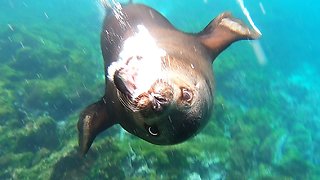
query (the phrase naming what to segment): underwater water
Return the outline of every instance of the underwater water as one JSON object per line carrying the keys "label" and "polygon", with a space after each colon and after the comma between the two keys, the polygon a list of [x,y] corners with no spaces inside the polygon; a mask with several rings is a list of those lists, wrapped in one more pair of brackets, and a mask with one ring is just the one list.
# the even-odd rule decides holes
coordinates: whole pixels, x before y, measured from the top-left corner
{"label": "underwater water", "polygon": [[[115,126],[98,136],[86,157],[82,158],[78,153],[78,138],[76,124],[81,110],[104,94],[104,74],[103,61],[100,49],[100,34],[104,13],[99,1],[81,0],[76,1],[66,0],[47,1],[17,0],[0,0],[0,179],[199,179],[320,179],[320,58],[319,54],[320,28],[319,2],[314,0],[299,1],[275,0],[244,1],[245,7],[249,10],[251,18],[263,35],[258,41],[243,41],[235,43],[221,54],[213,63],[216,85],[214,111],[209,123],[197,136],[183,143],[172,146],[160,146],[151,144],[121,130],[120,126]],[[249,23],[237,0],[220,1],[216,0],[169,0],[134,0],[150,6],[163,13],[178,29],[189,32],[199,32],[216,16],[222,12],[229,11],[239,18]]]}

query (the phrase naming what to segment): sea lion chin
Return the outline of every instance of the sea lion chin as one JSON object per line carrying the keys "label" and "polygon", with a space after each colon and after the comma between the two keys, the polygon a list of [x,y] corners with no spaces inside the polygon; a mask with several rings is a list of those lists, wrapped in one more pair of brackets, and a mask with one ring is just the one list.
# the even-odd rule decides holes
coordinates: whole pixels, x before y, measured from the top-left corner
{"label": "sea lion chin", "polygon": [[151,143],[161,145],[168,145],[182,142],[197,134],[208,122],[212,113],[214,92],[214,81],[212,67],[212,63],[217,56],[233,42],[244,39],[257,39],[260,35],[256,32],[251,30],[239,20],[232,17],[230,13],[223,13],[209,23],[201,32],[195,34],[180,32],[164,17],[158,11],[143,5],[131,4],[106,15],[101,35],[101,48],[105,66],[106,77],[106,86],[105,95],[98,101],[88,106],[81,114],[78,122],[79,142],[82,154],[86,154],[96,136],[101,132],[116,124],[120,124],[127,131]]}

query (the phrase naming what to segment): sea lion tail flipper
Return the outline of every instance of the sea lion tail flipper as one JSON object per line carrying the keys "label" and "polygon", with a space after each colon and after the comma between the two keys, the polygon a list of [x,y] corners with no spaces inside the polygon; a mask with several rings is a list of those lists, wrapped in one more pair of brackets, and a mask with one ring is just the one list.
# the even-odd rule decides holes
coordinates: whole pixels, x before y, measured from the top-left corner
{"label": "sea lion tail flipper", "polygon": [[241,40],[248,39],[246,40],[257,39],[262,35],[248,27],[240,20],[232,17],[231,13],[225,12],[217,17],[213,20],[200,32],[197,35],[201,42],[203,44],[212,51],[214,58],[221,52],[231,44],[236,41]]}
{"label": "sea lion tail flipper", "polygon": [[105,101],[103,97],[101,100],[88,106],[86,109],[84,109],[80,115],[79,120],[77,125],[78,129],[79,137],[79,144],[80,150],[82,155],[85,155],[88,151],[95,138],[99,133],[115,124],[115,122],[114,121],[109,119],[108,116]]}

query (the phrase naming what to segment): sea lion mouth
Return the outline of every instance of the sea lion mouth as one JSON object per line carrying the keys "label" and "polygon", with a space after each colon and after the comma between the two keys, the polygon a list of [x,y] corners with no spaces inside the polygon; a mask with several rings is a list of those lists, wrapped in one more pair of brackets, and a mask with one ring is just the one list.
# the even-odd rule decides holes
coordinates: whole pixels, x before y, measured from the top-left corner
{"label": "sea lion mouth", "polygon": [[158,47],[156,42],[143,25],[138,25],[135,33],[124,41],[122,48],[119,54],[118,59],[110,64],[107,68],[108,73],[108,77],[116,86],[118,90],[122,93],[135,98],[143,93],[148,91],[154,82],[161,78],[163,75],[163,59],[166,55],[166,51]]}
{"label": "sea lion mouth", "polygon": [[133,79],[129,79],[130,76],[126,76],[126,75],[122,70],[124,69],[119,69],[121,70],[117,70],[114,75],[114,83],[117,89],[122,93],[131,98],[136,87],[134,83]]}
{"label": "sea lion mouth", "polygon": [[132,97],[133,98],[137,97],[143,93],[148,91],[157,80],[161,78],[163,72],[162,71],[161,62],[157,64],[152,64],[151,61],[142,56],[131,56],[126,61],[122,62],[114,63],[108,67],[108,74],[109,79],[113,82],[118,90],[122,93]]}
{"label": "sea lion mouth", "polygon": [[114,75],[114,83],[117,89],[122,95],[119,96],[122,103],[127,107],[133,111],[140,111],[144,109],[151,109],[157,112],[161,112],[168,107],[171,103],[173,99],[173,90],[172,86],[168,83],[162,80],[157,80],[147,91],[140,94],[139,95],[135,94],[136,89],[138,88],[134,82],[134,78],[129,77],[124,73],[120,70],[116,71]]}

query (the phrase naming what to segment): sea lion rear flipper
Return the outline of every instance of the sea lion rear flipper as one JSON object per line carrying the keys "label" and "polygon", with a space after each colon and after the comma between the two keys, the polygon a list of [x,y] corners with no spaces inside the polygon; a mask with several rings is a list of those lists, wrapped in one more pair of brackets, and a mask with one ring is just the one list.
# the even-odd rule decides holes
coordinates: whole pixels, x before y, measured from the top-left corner
{"label": "sea lion rear flipper", "polygon": [[82,155],[85,155],[91,146],[92,143],[95,138],[99,133],[115,124],[114,120],[109,119],[107,112],[105,99],[103,97],[101,100],[88,106],[80,115],[79,120],[77,125],[79,134],[79,145]]}
{"label": "sea lion rear flipper", "polygon": [[200,40],[202,44],[212,51],[213,60],[221,52],[231,44],[236,41],[240,40],[249,39],[247,40],[255,39],[259,38],[261,34],[249,28],[240,20],[235,18],[229,13],[226,12],[221,14],[209,23],[201,32],[196,35]]}

